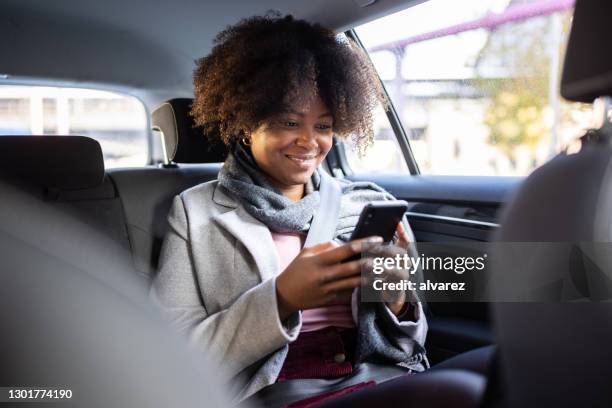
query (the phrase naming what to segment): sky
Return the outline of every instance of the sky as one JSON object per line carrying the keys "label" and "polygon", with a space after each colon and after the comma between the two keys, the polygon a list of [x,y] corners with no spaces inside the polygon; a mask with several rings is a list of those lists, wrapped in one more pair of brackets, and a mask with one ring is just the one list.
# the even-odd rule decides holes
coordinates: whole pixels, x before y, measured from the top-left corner
{"label": "sky", "polygon": [[[431,0],[394,14],[358,27],[356,31],[361,40],[367,48],[433,31],[483,17],[488,14],[503,12],[511,0]],[[474,76],[471,68],[487,39],[488,31],[483,29],[464,32],[457,35],[445,37],[414,44],[407,48],[402,67],[402,76],[407,79],[436,79],[469,78]],[[383,51],[370,55],[383,80],[391,80],[395,75],[395,57],[391,52]],[[534,2],[532,0],[520,2]]]}
{"label": "sky", "polygon": [[381,19],[373,21],[358,28],[358,33],[361,40],[369,46],[374,46],[387,42],[417,35],[482,17],[490,12],[497,13],[504,11],[510,0],[430,0]]}

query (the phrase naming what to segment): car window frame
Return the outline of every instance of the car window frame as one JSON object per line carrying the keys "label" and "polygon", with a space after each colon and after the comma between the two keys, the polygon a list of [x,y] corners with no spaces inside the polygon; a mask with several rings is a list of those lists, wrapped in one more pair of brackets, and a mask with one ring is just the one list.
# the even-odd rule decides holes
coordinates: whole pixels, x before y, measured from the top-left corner
{"label": "car window frame", "polygon": [[[381,78],[377,70],[376,75],[381,85],[389,104],[389,109],[385,110],[386,115],[401,151],[403,157],[409,171],[409,175],[415,176],[421,174],[418,164],[415,157],[407,135],[397,113],[396,109],[385,85]],[[340,143],[336,146],[338,149],[338,156],[337,161],[345,175],[350,175],[353,173],[345,153],[345,148],[344,144]],[[370,56],[354,29],[350,29],[344,32],[344,35],[355,42],[366,54],[370,60]]]}

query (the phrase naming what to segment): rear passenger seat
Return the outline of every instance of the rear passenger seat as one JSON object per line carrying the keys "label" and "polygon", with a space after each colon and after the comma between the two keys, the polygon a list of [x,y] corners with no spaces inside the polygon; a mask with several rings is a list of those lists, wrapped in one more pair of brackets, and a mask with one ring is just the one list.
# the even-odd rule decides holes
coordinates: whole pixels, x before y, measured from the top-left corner
{"label": "rear passenger seat", "polygon": [[105,175],[102,151],[97,141],[83,136],[0,136],[0,173],[3,179],[11,181],[49,204],[75,216],[103,232],[125,248],[129,248],[129,242],[120,201],[112,181]]}
{"label": "rear passenger seat", "polygon": [[221,165],[227,155],[226,147],[221,144],[211,146],[205,137],[202,129],[195,127],[189,112],[192,99],[173,99],[156,108],[152,115],[152,126],[163,132],[163,139],[170,164],[159,167],[109,170],[108,174],[116,186],[123,208],[130,245],[136,269],[150,278],[156,269],[162,241],[167,229],[167,216],[174,196],[191,187],[204,182],[216,179]]}
{"label": "rear passenger seat", "polygon": [[60,207],[84,220],[108,235],[122,246],[130,249],[135,269],[149,280],[156,269],[162,241],[167,229],[167,216],[174,196],[195,185],[215,179],[228,152],[222,144],[211,148],[201,129],[195,128],[189,113],[191,99],[174,99],[161,105],[152,113],[152,124],[163,132],[169,164],[142,168],[111,169],[105,172],[102,151],[97,141],[81,136],[0,136],[0,176],[5,179],[17,180],[20,186],[52,205]]}

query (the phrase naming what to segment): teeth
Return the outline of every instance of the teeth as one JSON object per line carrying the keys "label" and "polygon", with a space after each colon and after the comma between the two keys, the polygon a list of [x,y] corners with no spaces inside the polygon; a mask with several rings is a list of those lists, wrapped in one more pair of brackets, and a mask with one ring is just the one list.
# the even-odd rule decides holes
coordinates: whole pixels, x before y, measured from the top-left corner
{"label": "teeth", "polygon": [[301,161],[305,161],[314,159],[316,157],[315,155],[305,156],[299,156],[287,155],[287,157],[293,160]]}

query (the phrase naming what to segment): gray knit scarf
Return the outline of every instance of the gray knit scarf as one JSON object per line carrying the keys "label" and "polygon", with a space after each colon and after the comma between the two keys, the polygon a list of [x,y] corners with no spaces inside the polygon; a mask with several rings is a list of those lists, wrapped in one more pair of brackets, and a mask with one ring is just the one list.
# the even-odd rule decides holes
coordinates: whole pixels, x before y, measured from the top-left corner
{"label": "gray knit scarf", "polygon": [[[249,214],[263,223],[272,231],[280,233],[297,232],[307,233],[314,215],[319,206],[320,201],[319,188],[321,176],[318,168],[313,174],[311,179],[306,185],[306,193],[302,199],[296,202],[291,201],[271,184],[268,177],[257,165],[251,154],[240,144],[236,144],[228,156],[218,175],[219,184],[231,192],[241,203]],[[339,218],[334,239],[347,242],[355,226],[362,209],[368,202],[378,200],[393,200],[393,196],[375,184],[368,182],[352,182],[345,180],[338,180],[341,186],[342,194]]]}
{"label": "gray knit scarf", "polygon": [[[300,201],[294,202],[287,198],[270,183],[269,179],[257,165],[250,152],[238,143],[231,151],[220,171],[218,178],[219,184],[231,192],[241,203],[249,214],[263,223],[272,231],[281,233],[294,232],[307,233],[314,214],[320,203],[319,187],[320,181],[320,168],[315,171],[311,179],[306,185],[306,193]],[[355,364],[366,361],[399,364],[411,367],[420,365],[425,352],[415,341],[413,353],[408,354],[385,335],[384,322],[379,321],[377,311],[382,305],[377,303],[365,302],[359,306],[355,358]],[[377,200],[394,200],[393,196],[380,187],[370,182],[351,182],[347,180],[338,180],[342,191],[340,211],[334,239],[345,242],[349,240],[350,236],[356,225],[362,209],[367,203]]]}

